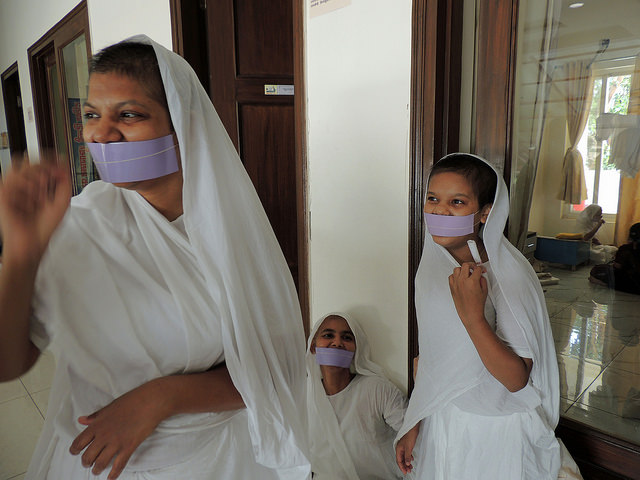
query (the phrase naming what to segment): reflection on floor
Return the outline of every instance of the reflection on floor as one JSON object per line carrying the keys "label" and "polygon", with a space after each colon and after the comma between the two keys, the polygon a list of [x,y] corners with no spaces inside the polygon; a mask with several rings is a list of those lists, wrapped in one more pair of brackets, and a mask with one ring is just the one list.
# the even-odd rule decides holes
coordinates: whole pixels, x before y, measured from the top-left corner
{"label": "reflection on floor", "polygon": [[549,272],[560,280],[558,284],[543,287],[550,317],[560,371],[561,393],[561,411],[563,416],[588,425],[611,435],[640,445],[640,296],[619,292],[591,284],[587,279],[591,265],[573,271],[562,268],[547,268]]}

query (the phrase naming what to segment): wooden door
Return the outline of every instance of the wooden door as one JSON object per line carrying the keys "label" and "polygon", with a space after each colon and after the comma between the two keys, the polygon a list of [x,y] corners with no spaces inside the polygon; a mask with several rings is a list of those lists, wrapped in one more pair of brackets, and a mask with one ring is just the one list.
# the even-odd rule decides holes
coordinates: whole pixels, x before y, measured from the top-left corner
{"label": "wooden door", "polygon": [[[259,0],[176,0],[172,1],[175,49],[188,60],[209,92],[212,101],[225,126],[256,189],[280,244],[297,287],[306,275],[299,272],[305,267],[299,261],[299,226],[303,208],[300,166],[296,158],[296,116],[294,102],[294,2],[290,0],[277,0],[266,2]],[[203,61],[203,50],[208,54]]]}
{"label": "wooden door", "polygon": [[298,285],[297,225],[296,220],[296,185],[293,84],[293,22],[292,1],[286,0],[265,2],[258,0],[208,0],[207,8],[210,96],[252,180],[272,225],[295,281]]}
{"label": "wooden door", "polygon": [[10,152],[12,156],[25,152],[27,148],[22,103],[18,67],[17,63],[15,63],[2,74],[2,82],[3,100],[4,102]]}

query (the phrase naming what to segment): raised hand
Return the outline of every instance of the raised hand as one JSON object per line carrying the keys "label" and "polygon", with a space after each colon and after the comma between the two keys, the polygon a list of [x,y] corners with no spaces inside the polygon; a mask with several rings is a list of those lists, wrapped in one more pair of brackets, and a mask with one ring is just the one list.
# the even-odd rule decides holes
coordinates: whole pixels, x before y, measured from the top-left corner
{"label": "raised hand", "polygon": [[484,319],[484,307],[488,293],[487,281],[482,275],[486,270],[483,266],[470,262],[464,262],[461,267],[457,267],[449,277],[449,285],[456,309],[460,318],[467,329],[475,324],[475,322],[480,321]]}
{"label": "raised hand", "polygon": [[62,219],[69,205],[71,194],[70,180],[67,172],[62,168],[52,165],[31,165],[24,160],[20,166],[12,169],[5,177],[0,187],[0,226],[3,236],[3,257],[7,260],[27,261],[32,260],[39,261],[55,229]]}

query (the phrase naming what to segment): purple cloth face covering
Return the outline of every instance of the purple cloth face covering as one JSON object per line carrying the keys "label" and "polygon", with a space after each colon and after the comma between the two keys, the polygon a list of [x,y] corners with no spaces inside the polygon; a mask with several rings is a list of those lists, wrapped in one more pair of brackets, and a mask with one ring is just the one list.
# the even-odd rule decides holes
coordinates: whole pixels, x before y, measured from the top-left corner
{"label": "purple cloth face covering", "polygon": [[345,368],[349,368],[355,352],[353,352],[337,348],[328,348],[316,347],[316,362],[318,365],[333,366]]}
{"label": "purple cloth face covering", "polygon": [[454,237],[467,235],[474,232],[475,224],[474,219],[475,213],[469,215],[463,216],[440,215],[434,214],[424,213],[426,223],[429,233],[433,236]]}
{"label": "purple cloth face covering", "polygon": [[139,181],[157,178],[176,172],[179,168],[176,150],[177,146],[172,134],[151,140],[143,141],[101,143],[86,142],[102,180],[111,183],[123,183]]}

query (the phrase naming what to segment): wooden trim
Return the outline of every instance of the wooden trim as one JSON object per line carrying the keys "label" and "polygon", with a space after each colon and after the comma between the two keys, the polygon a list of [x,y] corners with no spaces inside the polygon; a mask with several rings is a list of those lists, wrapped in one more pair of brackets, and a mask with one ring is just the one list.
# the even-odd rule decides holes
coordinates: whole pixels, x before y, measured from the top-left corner
{"label": "wooden trim", "polygon": [[412,25],[411,110],[410,119],[410,195],[409,216],[408,321],[408,380],[409,392],[413,387],[413,359],[418,353],[418,333],[414,299],[415,293],[414,281],[420,260],[424,235],[423,214],[423,195],[431,165],[445,154],[459,149],[461,61],[462,55],[462,22],[463,0],[413,0]]}
{"label": "wooden trim", "polygon": [[640,446],[611,436],[576,421],[561,417],[556,433],[562,440],[578,465],[585,479],[629,479],[638,478],[640,470]]}
{"label": "wooden trim", "polygon": [[183,32],[182,27],[182,0],[170,0],[170,15],[171,19],[172,41],[173,52],[180,54],[178,55],[184,56]]}
{"label": "wooden trim", "polygon": [[475,139],[474,152],[495,164],[503,164],[505,182],[510,185],[512,149],[513,109],[514,101],[517,37],[518,2],[510,0],[478,0],[478,26],[476,63],[477,67],[477,75],[476,92],[482,92],[482,95],[476,95],[475,116]]}
{"label": "wooden trim", "polygon": [[309,237],[308,185],[306,102],[305,63],[305,53],[304,49],[305,41],[304,29],[305,11],[303,3],[297,0],[292,0],[293,4],[294,54],[294,91],[295,152],[296,174],[297,233],[298,243],[298,293],[302,316],[305,336],[309,335],[310,325],[309,252],[308,253]]}
{"label": "wooden trim", "polygon": [[18,65],[17,61],[11,65],[3,72],[0,75],[1,80],[3,81],[8,77],[18,71]]}
{"label": "wooden trim", "polygon": [[[86,0],[82,0],[77,6],[50,29],[38,40],[27,49],[29,64],[38,143],[40,150],[51,148],[55,147],[55,136],[52,130],[53,128],[45,114],[50,112],[50,94],[46,77],[46,70],[41,60],[53,52],[60,79],[60,91],[56,93],[64,99],[65,79],[60,59],[62,49],[69,43],[84,33],[87,50],[88,60],[91,58],[90,34],[88,14]],[[64,127],[67,144],[65,148],[68,156],[67,161],[69,172],[71,172],[71,166],[68,160],[71,158],[70,145],[71,136],[68,125],[68,119],[65,118]],[[63,106],[66,115],[66,106]]]}

